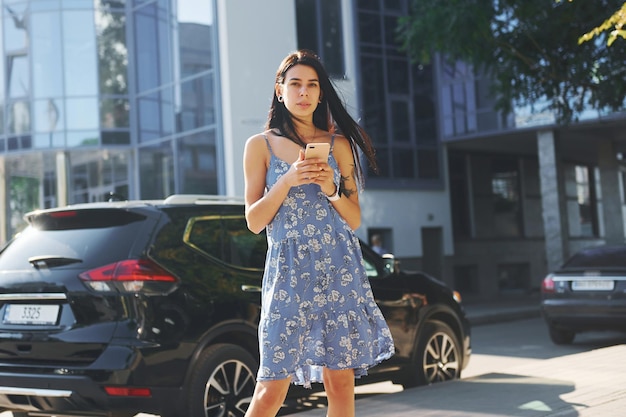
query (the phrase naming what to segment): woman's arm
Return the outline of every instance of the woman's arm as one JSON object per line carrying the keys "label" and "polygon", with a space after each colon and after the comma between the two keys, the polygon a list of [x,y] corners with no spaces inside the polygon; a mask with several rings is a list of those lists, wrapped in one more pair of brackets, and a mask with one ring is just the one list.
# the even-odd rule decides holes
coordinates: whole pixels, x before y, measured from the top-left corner
{"label": "woman's arm", "polygon": [[[358,194],[358,189],[356,179],[356,168],[354,159],[350,145],[347,139],[342,136],[336,136],[333,148],[333,154],[338,164],[340,172],[340,178],[341,197],[339,200],[330,202],[333,206],[353,230],[357,229],[361,223],[361,212]],[[327,195],[332,195],[332,193],[327,193]]]}

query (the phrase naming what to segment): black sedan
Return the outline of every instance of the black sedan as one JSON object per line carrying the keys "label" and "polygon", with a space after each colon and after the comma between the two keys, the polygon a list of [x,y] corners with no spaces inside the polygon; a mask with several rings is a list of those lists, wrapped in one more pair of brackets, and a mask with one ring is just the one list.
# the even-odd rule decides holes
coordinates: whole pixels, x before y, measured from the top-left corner
{"label": "black sedan", "polygon": [[556,344],[571,344],[578,332],[608,330],[626,331],[626,246],[600,246],[583,249],[575,254],[559,269],[549,274],[542,282],[542,312],[547,324],[552,341]]}

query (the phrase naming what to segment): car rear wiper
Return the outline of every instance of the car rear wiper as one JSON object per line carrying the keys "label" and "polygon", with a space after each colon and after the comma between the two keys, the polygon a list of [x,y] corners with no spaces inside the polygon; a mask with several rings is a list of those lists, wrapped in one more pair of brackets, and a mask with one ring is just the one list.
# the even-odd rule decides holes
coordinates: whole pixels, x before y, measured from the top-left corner
{"label": "car rear wiper", "polygon": [[32,264],[35,268],[46,267],[52,267],[63,266],[75,263],[79,263],[83,262],[81,259],[65,257],[56,255],[44,255],[42,256],[35,256],[28,258],[28,262]]}

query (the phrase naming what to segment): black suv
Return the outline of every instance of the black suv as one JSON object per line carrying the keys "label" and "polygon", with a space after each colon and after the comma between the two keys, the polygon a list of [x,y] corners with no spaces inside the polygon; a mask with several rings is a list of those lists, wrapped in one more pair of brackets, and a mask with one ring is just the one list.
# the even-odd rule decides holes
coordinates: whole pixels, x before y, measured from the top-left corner
{"label": "black suv", "polygon": [[[258,363],[257,326],[260,309],[260,290],[266,250],[266,236],[252,234],[246,227],[243,202],[222,197],[175,195],[164,200],[93,203],[32,212],[24,217],[30,225],[0,251],[0,411],[10,410],[17,417],[32,415],[132,416],[142,411],[168,417],[182,416],[201,417],[243,414],[252,395]],[[458,378],[470,355],[470,329],[462,308],[451,288],[425,274],[394,271],[393,259],[384,259],[363,244],[367,270],[375,296],[394,336],[397,354],[372,370],[360,383],[389,380],[411,386]]]}

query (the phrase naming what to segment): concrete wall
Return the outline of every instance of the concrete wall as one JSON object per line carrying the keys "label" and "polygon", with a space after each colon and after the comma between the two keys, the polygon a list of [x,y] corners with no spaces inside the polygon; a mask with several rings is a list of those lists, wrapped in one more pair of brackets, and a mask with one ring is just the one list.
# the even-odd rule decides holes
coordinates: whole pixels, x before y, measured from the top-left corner
{"label": "concrete wall", "polygon": [[247,138],[261,131],[265,123],[272,97],[276,70],[284,56],[296,49],[295,3],[278,0],[218,0],[217,5],[221,91],[223,126],[223,139],[226,181],[226,194],[243,196],[244,182],[242,162],[244,146]]}

